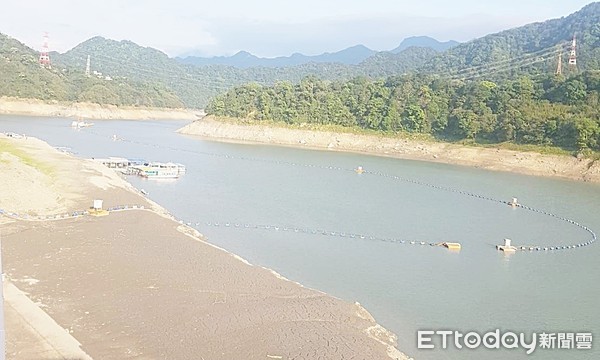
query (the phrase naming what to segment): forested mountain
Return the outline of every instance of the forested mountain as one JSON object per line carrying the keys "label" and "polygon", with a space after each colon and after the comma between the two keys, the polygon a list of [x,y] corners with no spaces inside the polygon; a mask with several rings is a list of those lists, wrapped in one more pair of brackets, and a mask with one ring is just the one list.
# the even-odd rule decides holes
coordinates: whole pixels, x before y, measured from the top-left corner
{"label": "forested mountain", "polygon": [[41,67],[38,62],[39,53],[10,37],[0,34],[0,96],[7,96],[48,100],[75,101],[86,101],[104,104],[125,105],[134,105],[160,107],[183,107],[182,102],[161,84],[151,84],[147,82],[132,82],[125,79],[110,79],[84,76],[85,65],[79,72],[74,69],[64,69],[56,64],[50,69]]}
{"label": "forested mountain", "polygon": [[87,56],[91,56],[91,69],[108,75],[124,77],[136,81],[148,81],[162,84],[173,91],[188,107],[201,108],[206,104],[210,97],[223,92],[233,86],[253,81],[265,84],[271,84],[278,79],[288,79],[292,81],[298,81],[307,74],[327,72],[332,77],[345,77],[350,76],[345,66],[340,64],[308,64],[292,68],[270,68],[260,67],[244,69],[221,65],[210,65],[199,67],[180,63],[176,60],[155,49],[140,46],[130,41],[116,41],[99,37],[95,37],[84,42],[62,55],[55,56],[55,61],[70,69],[85,69]]}
{"label": "forested mountain", "polygon": [[222,92],[227,87],[218,87],[218,80],[213,80],[213,84],[208,82],[211,80],[194,77],[188,74],[185,66],[178,63],[160,51],[152,48],[140,46],[130,41],[118,41],[110,40],[100,37],[94,37],[82,43],[63,54],[54,54],[53,61],[56,65],[71,71],[84,73],[86,67],[87,57],[90,56],[91,70],[113,78],[124,78],[136,83],[148,83],[157,84],[174,93],[186,106],[190,106],[190,102],[197,97],[204,97],[204,88],[212,86]]}
{"label": "forested mountain", "polygon": [[18,41],[0,33],[0,95],[9,96],[34,98],[47,100],[57,98],[66,98],[68,92],[65,86],[65,76],[55,71],[48,71],[40,67],[38,60],[39,54]]}
{"label": "forested mountain", "polygon": [[172,90],[187,106],[199,108],[207,104],[210,98],[225,91],[233,86],[253,82],[270,85],[279,80],[287,80],[295,83],[307,76],[316,76],[325,80],[350,79],[359,75],[378,77],[414,70],[418,66],[435,55],[435,51],[429,49],[409,48],[397,54],[381,53],[364,61],[358,65],[350,65],[339,63],[318,63],[314,62],[288,67],[254,67],[243,69],[231,66],[217,65],[196,66],[182,63],[155,49],[143,47],[129,41],[115,41],[96,36],[80,44],[64,54],[55,54],[54,61],[69,69],[85,70],[87,55],[91,55],[91,69],[113,77],[123,77],[136,81],[144,81],[164,84],[167,88]]}
{"label": "forested mountain", "polygon": [[460,78],[496,78],[507,77],[523,74],[535,75],[551,73],[557,68],[558,54],[559,49],[563,52],[566,61],[573,36],[577,36],[577,70],[591,70],[600,69],[600,2],[595,2],[586,6],[579,11],[566,17],[535,23],[489,35],[454,47],[428,61],[419,70],[425,72],[453,76]]}
{"label": "forested mountain", "polygon": [[336,52],[311,56],[295,53],[290,56],[286,56],[271,58],[261,58],[245,51],[241,51],[232,56],[202,57],[190,56],[183,58],[176,58],[181,63],[200,66],[205,65],[224,65],[242,68],[256,67],[260,66],[267,67],[286,67],[300,65],[312,62],[317,63],[329,63],[352,64],[356,65],[377,52],[362,45],[357,45],[352,47]]}

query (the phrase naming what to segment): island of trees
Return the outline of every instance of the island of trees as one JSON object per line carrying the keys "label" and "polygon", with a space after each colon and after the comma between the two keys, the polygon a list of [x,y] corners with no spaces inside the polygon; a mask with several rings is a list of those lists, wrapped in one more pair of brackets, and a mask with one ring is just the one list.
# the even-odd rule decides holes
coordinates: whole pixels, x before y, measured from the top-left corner
{"label": "island of trees", "polygon": [[577,151],[600,150],[599,102],[600,96],[600,71],[587,71],[570,77],[552,76],[536,79],[525,76],[496,83],[488,80],[472,81],[458,81],[430,75],[408,75],[391,77],[384,80],[371,80],[363,78],[339,82],[308,77],[295,85],[289,82],[280,82],[272,86],[249,84],[237,87],[213,99],[206,109],[207,113],[219,116],[272,121],[290,124],[329,124],[394,133],[402,132],[428,134],[444,140],[471,140],[484,143],[512,142],[523,144],[549,145]]}

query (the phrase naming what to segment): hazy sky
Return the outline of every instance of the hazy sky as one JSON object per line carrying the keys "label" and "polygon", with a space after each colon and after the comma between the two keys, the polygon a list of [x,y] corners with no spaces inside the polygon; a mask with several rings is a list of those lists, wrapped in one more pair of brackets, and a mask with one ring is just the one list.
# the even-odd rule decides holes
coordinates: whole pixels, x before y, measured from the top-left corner
{"label": "hazy sky", "polygon": [[50,33],[50,49],[63,52],[89,38],[98,35],[117,40],[128,39],[141,45],[155,47],[171,55],[194,53],[198,55],[230,55],[243,49],[260,56],[279,56],[299,52],[310,54],[339,50],[357,44],[363,44],[375,50],[388,50],[397,46],[404,37],[419,35],[428,35],[444,41],[452,39],[465,41],[490,33],[536,21],[565,16],[592,2],[588,0],[411,0],[224,0],[96,0],[0,0],[0,31],[17,39],[36,49],[41,47],[43,31]]}

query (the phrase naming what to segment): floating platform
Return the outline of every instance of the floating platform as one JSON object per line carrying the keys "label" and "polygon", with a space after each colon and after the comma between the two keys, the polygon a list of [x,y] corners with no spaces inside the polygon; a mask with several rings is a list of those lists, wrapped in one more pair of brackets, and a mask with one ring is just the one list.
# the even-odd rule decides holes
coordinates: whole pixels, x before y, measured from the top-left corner
{"label": "floating platform", "polygon": [[517,247],[511,245],[511,240],[509,239],[504,239],[504,245],[497,245],[496,248],[497,250],[502,251],[506,253],[510,253],[515,252],[517,251]]}
{"label": "floating platform", "polygon": [[511,246],[497,245],[496,248],[497,250],[505,252],[516,252],[517,248],[513,246]]}
{"label": "floating platform", "polygon": [[460,251],[461,249],[461,244],[459,243],[445,242],[441,244],[443,245],[443,246],[450,250],[456,251]]}

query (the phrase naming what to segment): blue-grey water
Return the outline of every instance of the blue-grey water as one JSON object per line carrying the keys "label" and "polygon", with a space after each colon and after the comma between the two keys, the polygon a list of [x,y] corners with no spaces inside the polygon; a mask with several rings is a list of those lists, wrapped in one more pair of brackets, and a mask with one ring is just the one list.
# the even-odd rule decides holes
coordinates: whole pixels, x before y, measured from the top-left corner
{"label": "blue-grey water", "polygon": [[[378,322],[398,335],[398,348],[417,359],[598,359],[600,354],[594,338],[592,350],[563,349],[548,350],[538,349],[529,357],[524,350],[462,350],[453,349],[416,350],[417,330],[502,331],[549,333],[591,332],[600,337],[600,242],[580,249],[555,252],[526,252],[505,256],[493,247],[509,237],[516,244],[548,246],[579,243],[591,237],[584,230],[550,217],[455,193],[374,175],[326,169],[330,166],[351,169],[361,164],[367,170],[468,191],[503,200],[518,197],[522,203],[570,218],[600,232],[600,186],[596,184],[487,171],[464,167],[327,151],[315,151],[281,147],[213,142],[174,133],[185,121],[97,121],[94,127],[77,131],[70,128],[71,120],[28,117],[0,116],[0,130],[37,136],[55,146],[66,146],[80,157],[122,157],[181,162],[187,166],[187,175],[175,181],[157,181],[128,177],[132,184],[149,192],[149,196],[184,221],[193,223],[211,242],[243,257],[252,263],[272,268],[288,278],[352,302],[357,300],[372,313]],[[245,229],[245,224],[270,224],[368,235],[365,239],[307,234],[303,232]],[[431,242],[460,242],[464,248],[458,254],[441,248],[371,240],[368,236]],[[207,222],[219,222],[220,227],[206,226]],[[112,141],[113,134],[128,141]]]}

